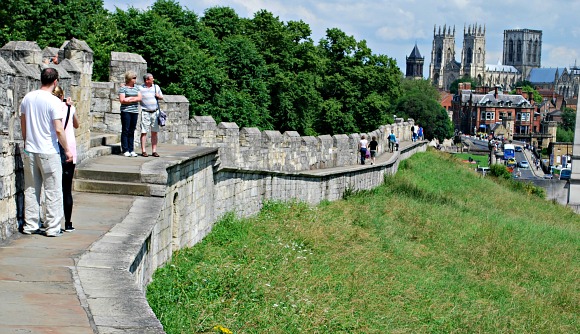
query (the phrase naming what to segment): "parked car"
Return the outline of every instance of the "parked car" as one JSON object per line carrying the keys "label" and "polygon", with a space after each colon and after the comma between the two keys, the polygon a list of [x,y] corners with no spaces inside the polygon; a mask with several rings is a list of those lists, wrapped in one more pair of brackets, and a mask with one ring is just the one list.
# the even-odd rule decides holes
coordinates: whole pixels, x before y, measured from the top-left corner
{"label": "parked car", "polygon": [[528,162],[524,160],[525,161],[520,161],[519,163],[519,167],[522,168],[529,168],[529,164]]}

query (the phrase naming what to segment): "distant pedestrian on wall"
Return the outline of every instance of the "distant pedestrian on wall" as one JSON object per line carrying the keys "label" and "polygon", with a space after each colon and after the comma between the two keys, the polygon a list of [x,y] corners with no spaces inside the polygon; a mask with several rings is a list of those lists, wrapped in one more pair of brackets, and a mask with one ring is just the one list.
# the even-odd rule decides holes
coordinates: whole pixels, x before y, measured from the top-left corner
{"label": "distant pedestrian on wall", "polygon": [[365,135],[362,135],[361,139],[358,146],[361,156],[361,164],[364,165],[365,163],[366,154],[368,147],[368,140],[367,140]]}
{"label": "distant pedestrian on wall", "polygon": [[423,128],[422,127],[418,125],[418,139],[420,140],[424,140],[423,132]]}
{"label": "distant pedestrian on wall", "polygon": [[372,136],[372,139],[370,143],[369,144],[370,154],[371,160],[372,158],[371,165],[373,165],[374,164],[376,159],[376,155],[378,151],[378,143],[376,140],[376,136]]}
{"label": "distant pedestrian on wall", "polygon": [[[28,234],[40,234],[41,214],[44,210],[44,223],[46,236],[53,237],[61,236],[61,221],[63,217],[62,186],[62,169],[60,152],[58,142],[63,147],[66,162],[73,161],[73,156],[69,149],[63,125],[62,101],[52,94],[58,82],[58,72],[53,68],[44,68],[41,73],[41,89],[27,93],[20,104],[21,116],[21,128],[24,145],[23,163],[24,171],[24,222],[21,233]],[[45,196],[44,204],[45,208],[41,211],[41,190]]]}
{"label": "distant pedestrian on wall", "polygon": [[393,130],[391,130],[391,134],[388,137],[389,145],[389,149],[391,153],[394,151],[396,143],[397,143],[397,139],[395,135]]}
{"label": "distant pedestrian on wall", "polygon": [[129,157],[135,157],[139,156],[134,151],[134,135],[139,115],[139,103],[142,98],[139,88],[135,86],[137,75],[134,71],[127,71],[125,74],[125,85],[121,86],[119,90],[119,100],[121,104],[120,110],[121,114],[122,133],[121,134],[121,146],[124,156]]}
{"label": "distant pedestrian on wall", "polygon": [[142,96],[141,105],[141,137],[140,137],[142,157],[148,157],[145,147],[147,134],[150,130],[151,134],[151,142],[152,156],[159,157],[157,149],[159,126],[158,122],[159,110],[159,105],[158,100],[163,100],[163,95],[159,86],[154,83],[154,76],[150,73],[148,73],[143,76],[144,84],[139,87]]}

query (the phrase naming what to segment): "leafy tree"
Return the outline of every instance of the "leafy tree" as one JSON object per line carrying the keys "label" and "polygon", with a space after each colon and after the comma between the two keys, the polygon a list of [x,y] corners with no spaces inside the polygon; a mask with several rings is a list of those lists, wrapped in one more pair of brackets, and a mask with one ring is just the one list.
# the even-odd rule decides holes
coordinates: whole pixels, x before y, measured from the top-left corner
{"label": "leafy tree", "polygon": [[436,87],[431,84],[430,80],[425,79],[414,80],[406,79],[401,81],[401,89],[403,94],[422,94],[426,95],[426,98],[430,98],[434,100],[439,101],[441,96],[439,92]]}
{"label": "leafy tree", "polygon": [[556,141],[561,142],[573,142],[574,140],[574,130],[568,130],[561,127],[557,127],[556,137]]}
{"label": "leafy tree", "polygon": [[571,108],[565,107],[562,111],[562,128],[567,129],[565,130],[570,130],[574,131],[575,129],[576,117],[576,112]]}
{"label": "leafy tree", "polygon": [[446,111],[437,101],[417,93],[404,95],[398,99],[396,107],[396,115],[413,118],[415,122],[423,127],[424,137],[429,140],[436,139],[441,142],[445,139],[453,137],[453,126]]}
{"label": "leafy tree", "polygon": [[450,88],[450,93],[452,94],[456,94],[458,93],[458,89],[459,83],[463,83],[467,82],[471,83],[471,86],[473,90],[477,85],[477,81],[469,76],[467,76],[457,79],[451,83]]}
{"label": "leafy tree", "polygon": [[229,7],[214,7],[206,9],[204,15],[201,19],[201,23],[211,29],[216,37],[221,40],[229,36],[237,35],[243,32],[244,19],[240,18],[235,11],[235,10]]}
{"label": "leafy tree", "polygon": [[565,107],[562,111],[562,124],[558,125],[556,136],[558,142],[574,142],[575,128],[576,117],[576,113],[573,109]]}
{"label": "leafy tree", "polygon": [[[531,84],[530,85],[518,86],[515,87],[521,87],[522,89],[522,93],[528,93],[532,93],[533,100],[538,104],[540,104],[544,101],[541,95],[537,90],[533,88]],[[514,89],[509,93],[512,94],[516,94],[516,89]],[[523,96],[527,98],[527,94],[526,94]],[[521,83],[528,82],[529,81],[525,81]]]}

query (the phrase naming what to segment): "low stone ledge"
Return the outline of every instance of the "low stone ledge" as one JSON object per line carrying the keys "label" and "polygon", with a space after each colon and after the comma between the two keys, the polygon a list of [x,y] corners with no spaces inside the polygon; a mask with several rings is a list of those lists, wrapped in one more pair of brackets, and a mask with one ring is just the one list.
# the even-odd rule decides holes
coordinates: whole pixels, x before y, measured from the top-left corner
{"label": "low stone ledge", "polygon": [[136,197],[128,214],[122,222],[116,225],[99,240],[92,245],[89,250],[80,257],[76,267],[84,294],[86,298],[90,314],[98,333],[164,333],[162,326],[149,306],[144,293],[135,283],[135,276],[129,270],[140,264],[134,264],[144,248],[149,250],[149,242],[162,210],[164,200],[160,198],[144,197]]}

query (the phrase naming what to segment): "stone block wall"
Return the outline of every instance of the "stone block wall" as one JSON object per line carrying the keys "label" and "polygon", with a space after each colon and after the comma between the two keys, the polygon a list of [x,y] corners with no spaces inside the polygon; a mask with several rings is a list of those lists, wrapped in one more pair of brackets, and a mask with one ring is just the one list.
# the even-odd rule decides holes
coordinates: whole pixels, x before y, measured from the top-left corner
{"label": "stone block wall", "polygon": [[[226,213],[232,212],[241,217],[253,215],[260,211],[264,202],[270,200],[288,201],[293,199],[316,205],[324,200],[341,199],[346,189],[359,190],[374,188],[382,183],[385,175],[395,174],[401,161],[418,152],[425,151],[427,145],[423,142],[418,142],[398,152],[389,162],[378,165],[316,175],[307,172],[293,173],[225,169],[214,170],[213,166],[217,157],[217,149],[209,150],[204,153],[173,162],[164,170],[159,170],[157,174],[162,174],[161,179],[166,179],[166,190],[163,198],[141,197],[136,199],[126,219],[114,227],[102,238],[91,246],[91,250],[82,255],[77,265],[81,285],[93,291],[87,301],[90,312],[94,319],[97,333],[164,333],[162,326],[148,304],[144,294],[155,270],[170,260],[174,251],[195,245],[211,231],[213,225]],[[125,305],[122,312],[109,313],[106,305]],[[95,293],[95,287],[114,286],[118,288],[106,293]],[[98,266],[90,262],[97,260]]]}
{"label": "stone block wall", "polygon": [[[256,128],[240,128],[237,124],[230,122],[217,123],[211,116],[189,116],[189,102],[184,96],[168,95],[164,94],[164,100],[160,101],[160,108],[168,114],[167,124],[159,134],[159,143],[182,144],[205,147],[219,148],[218,165],[222,168],[237,168],[261,170],[291,172],[354,165],[359,162],[358,144],[362,134],[352,134],[322,135],[317,137],[301,136],[295,131],[280,132],[271,130],[261,131]],[[120,83],[124,81],[124,72],[131,69],[138,74],[138,84],[142,84],[142,75],[147,72],[147,63],[140,55],[122,52],[112,52],[111,57],[110,83],[92,83],[92,102],[91,107],[92,129],[97,132],[119,133],[121,128],[119,111],[118,90]],[[398,117],[393,125],[384,125],[366,135],[369,139],[376,135],[380,150],[385,150],[388,146],[387,138],[392,129],[400,140],[410,140],[411,136],[410,128],[414,122],[411,118],[407,122]],[[140,123],[138,124],[135,137],[138,141],[140,130]]]}
{"label": "stone block wall", "polygon": [[[23,173],[20,155],[23,143],[21,134],[19,105],[24,96],[29,92],[40,88],[40,71],[46,67],[54,67],[59,73],[59,84],[65,91],[66,96],[71,96],[75,104],[81,125],[76,131],[79,162],[83,159],[89,149],[90,133],[90,127],[87,123],[89,113],[91,92],[92,60],[92,51],[85,42],[74,39],[65,42],[60,49],[47,47],[44,51],[39,48],[36,42],[24,41],[12,41],[0,48],[0,165],[1,169],[0,174],[0,240],[7,239],[16,232],[22,220],[23,194]],[[48,61],[58,53],[58,63]]]}

